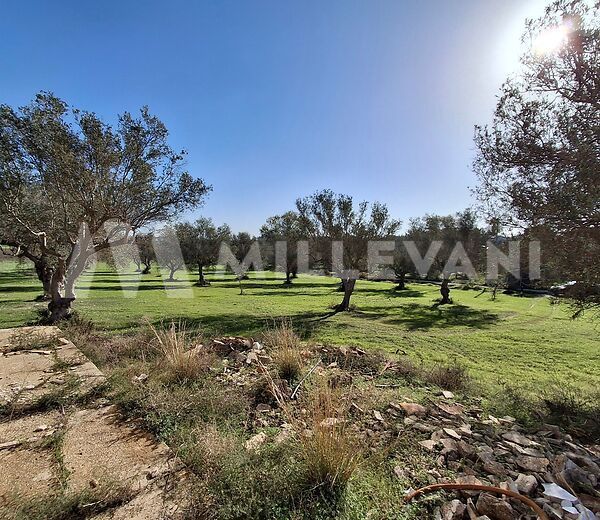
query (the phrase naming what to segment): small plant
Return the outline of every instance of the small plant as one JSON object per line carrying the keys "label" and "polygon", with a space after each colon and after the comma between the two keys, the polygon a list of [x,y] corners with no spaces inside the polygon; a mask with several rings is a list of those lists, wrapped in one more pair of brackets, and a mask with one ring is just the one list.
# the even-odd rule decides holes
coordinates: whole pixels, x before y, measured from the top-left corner
{"label": "small plant", "polygon": [[208,370],[214,361],[213,356],[199,346],[193,349],[188,348],[191,342],[191,337],[184,324],[172,322],[167,329],[158,329],[150,325],[155,338],[156,348],[160,357],[159,361],[164,367],[163,377],[167,382],[186,383],[196,380],[200,375]]}
{"label": "small plant", "polygon": [[337,392],[326,384],[319,384],[309,400],[307,407],[312,419],[312,433],[302,436],[301,447],[306,474],[307,483],[312,490],[316,490],[327,495],[336,496],[343,491],[346,485],[360,463],[360,453],[354,440],[346,429],[346,415],[345,410]]}
{"label": "small plant", "polygon": [[445,390],[464,390],[469,386],[471,379],[466,368],[460,365],[456,361],[449,365],[439,364],[424,374],[426,380],[431,383],[436,385]]}
{"label": "small plant", "polygon": [[263,336],[263,343],[272,350],[272,357],[278,371],[279,377],[288,381],[296,380],[302,368],[302,359],[300,353],[300,339],[293,329],[290,319],[282,321],[267,329]]}

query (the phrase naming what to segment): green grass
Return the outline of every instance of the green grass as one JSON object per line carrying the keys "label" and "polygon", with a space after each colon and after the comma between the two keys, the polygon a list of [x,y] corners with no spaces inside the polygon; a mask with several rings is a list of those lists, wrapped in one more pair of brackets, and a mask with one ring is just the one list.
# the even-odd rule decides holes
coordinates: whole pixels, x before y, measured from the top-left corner
{"label": "green grass", "polygon": [[[244,294],[240,295],[239,286],[232,276],[209,275],[210,287],[190,287],[195,275],[177,272],[178,281],[171,284],[167,295],[161,278],[155,273],[144,276],[136,292],[137,275],[133,272],[120,276],[102,264],[93,273],[87,273],[81,279],[75,308],[83,317],[91,319],[100,328],[116,332],[125,332],[137,327],[144,318],[155,324],[173,319],[187,322],[188,326],[199,326],[209,334],[256,335],[269,320],[290,316],[295,326],[307,340],[405,352],[412,359],[426,364],[455,361],[467,367],[472,376],[487,389],[497,388],[506,382],[536,393],[552,384],[570,383],[586,391],[600,387],[600,323],[587,317],[573,321],[566,305],[552,305],[548,298],[500,295],[492,302],[487,294],[477,297],[478,291],[452,290],[453,305],[440,307],[434,306],[439,294],[437,285],[409,284],[407,291],[393,292],[391,283],[358,281],[352,303],[355,308],[352,312],[333,314],[330,308],[341,300],[336,279],[301,275],[290,288],[282,286],[283,277],[272,273],[250,273],[250,280],[243,282]],[[41,288],[30,269],[11,262],[0,262],[0,327],[20,326],[35,319],[37,310],[45,305],[33,303]]]}

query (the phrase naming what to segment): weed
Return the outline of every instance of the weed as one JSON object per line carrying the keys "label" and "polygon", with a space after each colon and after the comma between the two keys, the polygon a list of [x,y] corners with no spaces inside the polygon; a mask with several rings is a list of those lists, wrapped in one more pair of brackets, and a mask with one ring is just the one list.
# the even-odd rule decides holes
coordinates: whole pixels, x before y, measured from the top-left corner
{"label": "weed", "polygon": [[206,372],[215,361],[215,357],[200,345],[192,349],[188,349],[192,342],[190,335],[186,330],[185,324],[172,322],[167,329],[158,329],[150,325],[155,339],[155,346],[161,357],[160,361],[164,366],[162,377],[166,382],[179,383],[189,383],[197,379],[201,374]]}
{"label": "weed", "polygon": [[8,499],[5,507],[0,506],[0,514],[3,519],[10,520],[80,520],[93,517],[102,512],[125,503],[132,498],[131,493],[127,488],[115,483],[104,482],[93,488],[88,488],[78,493],[57,493],[35,498],[15,496]]}
{"label": "weed", "polygon": [[9,346],[3,349],[4,352],[14,352],[28,350],[48,350],[56,347],[58,343],[56,335],[48,335],[43,331],[39,332],[18,332],[13,334],[9,339]]}
{"label": "weed", "polygon": [[307,482],[311,489],[328,496],[336,496],[342,491],[359,464],[360,460],[360,454],[355,441],[346,429],[346,411],[338,392],[326,384],[318,383],[312,394],[308,397],[307,409],[312,421],[312,432],[301,437],[301,447]]}
{"label": "weed", "polygon": [[446,390],[464,390],[468,388],[471,382],[471,379],[466,368],[455,361],[453,363],[448,365],[444,364],[438,364],[428,371],[423,374],[425,380]]}
{"label": "weed", "polygon": [[290,381],[297,379],[302,367],[302,358],[300,354],[300,340],[298,336],[294,331],[290,319],[284,319],[268,328],[263,334],[263,343],[270,349],[273,360],[277,368],[278,373],[280,378]]}

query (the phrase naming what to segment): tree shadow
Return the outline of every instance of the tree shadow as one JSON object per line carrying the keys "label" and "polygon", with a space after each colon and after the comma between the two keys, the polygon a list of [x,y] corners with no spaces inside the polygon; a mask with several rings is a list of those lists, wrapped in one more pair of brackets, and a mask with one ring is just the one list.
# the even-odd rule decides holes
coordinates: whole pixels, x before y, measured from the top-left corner
{"label": "tree shadow", "polygon": [[433,328],[442,328],[459,326],[480,329],[486,328],[496,323],[500,318],[498,314],[485,310],[474,309],[465,305],[455,304],[441,306],[437,303],[430,306],[414,303],[408,303],[397,308],[383,307],[370,307],[364,311],[354,313],[368,319],[380,319],[385,323],[405,326],[409,330],[425,330]]}
{"label": "tree shadow", "polygon": [[[282,280],[276,279],[278,280],[268,280],[262,281],[244,280],[241,285],[245,289],[266,289],[270,291],[280,290],[289,291],[293,291],[294,289],[315,288],[336,288],[336,284],[330,283],[293,282],[292,285],[284,285]],[[239,289],[239,282],[236,281],[222,280],[207,278],[208,281],[216,287],[223,288],[234,288]]]}
{"label": "tree shadow", "polygon": [[37,288],[35,285],[26,285],[4,286],[0,286],[0,293],[18,293],[37,292],[35,291],[41,292],[42,288],[41,282]]}
{"label": "tree shadow", "polygon": [[325,313],[319,312],[307,312],[296,314],[292,316],[285,315],[277,316],[256,316],[244,314],[221,314],[207,315],[195,317],[175,315],[163,320],[157,319],[152,324],[156,327],[167,327],[171,322],[180,323],[185,326],[186,330],[197,330],[209,336],[229,335],[238,336],[256,336],[275,321],[282,319],[291,319],[294,330],[302,339],[308,339],[320,326],[326,320],[337,313],[329,311]]}
{"label": "tree shadow", "polygon": [[416,298],[424,296],[425,292],[417,290],[412,288],[408,288],[401,290],[397,290],[394,288],[387,289],[377,288],[367,288],[357,287],[354,291],[355,294],[359,294],[370,293],[385,296],[389,298]]}

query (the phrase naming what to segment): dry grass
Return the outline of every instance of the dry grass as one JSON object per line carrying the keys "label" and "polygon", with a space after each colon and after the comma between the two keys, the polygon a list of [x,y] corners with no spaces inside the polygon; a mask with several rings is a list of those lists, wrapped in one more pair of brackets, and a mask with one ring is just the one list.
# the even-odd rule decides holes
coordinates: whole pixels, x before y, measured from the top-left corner
{"label": "dry grass", "polygon": [[181,383],[188,383],[195,380],[209,369],[214,362],[214,355],[200,344],[190,348],[194,343],[192,334],[187,331],[184,324],[172,322],[167,328],[156,328],[150,324],[154,337],[154,346],[159,354],[159,362],[162,369],[162,377],[166,382]]}
{"label": "dry grass", "polygon": [[435,366],[424,374],[424,378],[425,380],[438,386],[443,389],[452,391],[459,390],[464,390],[468,388],[471,383],[471,379],[466,368],[455,362],[455,363],[449,365],[439,364]]}
{"label": "dry grass", "polygon": [[13,352],[27,350],[44,350],[54,348],[58,343],[58,339],[56,335],[47,335],[44,331],[30,332],[21,332],[14,333],[9,339],[11,345],[3,349],[4,352]]}
{"label": "dry grass", "polygon": [[300,354],[300,339],[293,329],[291,321],[285,319],[271,326],[264,332],[262,338],[265,345],[270,349],[272,357],[278,371],[279,377],[288,381],[294,381],[298,376],[302,367],[302,358]]}
{"label": "dry grass", "polygon": [[355,441],[352,436],[347,430],[346,425],[347,410],[340,398],[340,394],[328,385],[319,383],[308,400],[306,407],[312,421],[310,433],[301,437],[301,448],[308,481],[312,488],[328,494],[337,494],[343,490],[360,463],[361,456]]}

